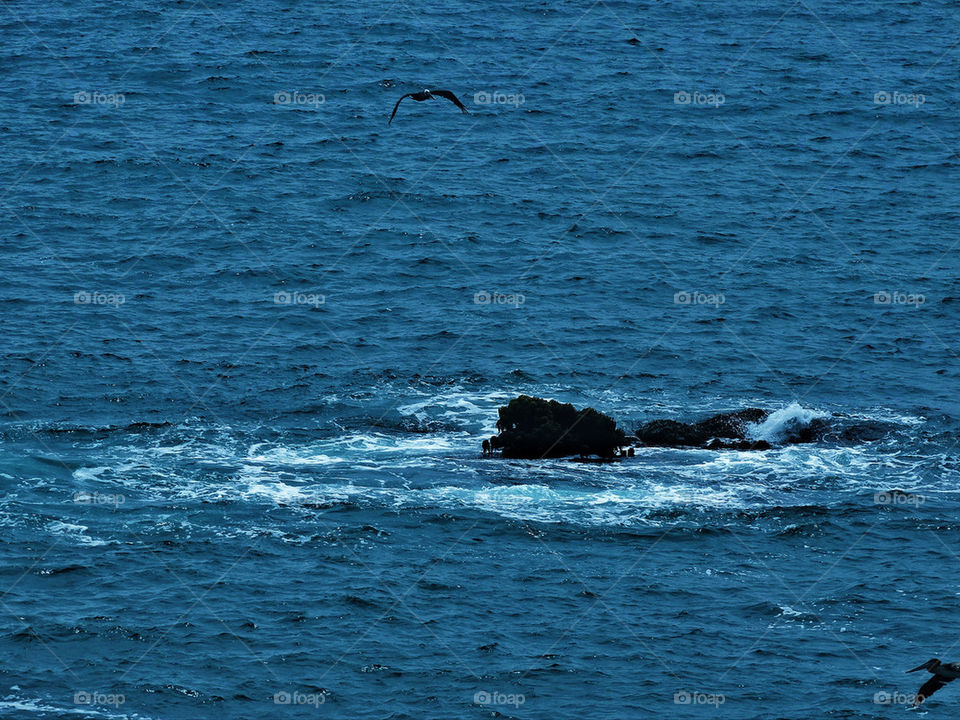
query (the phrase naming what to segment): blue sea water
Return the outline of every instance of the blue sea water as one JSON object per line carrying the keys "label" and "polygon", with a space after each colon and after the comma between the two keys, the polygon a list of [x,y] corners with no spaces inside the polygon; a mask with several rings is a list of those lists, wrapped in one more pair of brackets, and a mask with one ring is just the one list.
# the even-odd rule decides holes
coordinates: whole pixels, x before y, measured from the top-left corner
{"label": "blue sea water", "polygon": [[[952,2],[523,2],[122,2],[1,3],[0,210],[2,332],[0,350],[0,715],[5,718],[638,718],[897,718],[922,679],[902,672],[933,656],[957,660],[960,548],[957,225],[959,8]],[[649,449],[613,466],[481,459],[478,445],[494,431],[498,407],[521,392],[599,408],[631,430],[651,418],[695,419],[716,411],[758,406],[780,411],[752,434],[775,442],[766,452]],[[830,416],[844,432],[808,445],[779,444],[783,429]],[[395,100],[426,86],[454,90],[470,114],[445,101],[404,102],[388,128]],[[921,715],[949,718],[960,697],[949,685],[924,705]]]}

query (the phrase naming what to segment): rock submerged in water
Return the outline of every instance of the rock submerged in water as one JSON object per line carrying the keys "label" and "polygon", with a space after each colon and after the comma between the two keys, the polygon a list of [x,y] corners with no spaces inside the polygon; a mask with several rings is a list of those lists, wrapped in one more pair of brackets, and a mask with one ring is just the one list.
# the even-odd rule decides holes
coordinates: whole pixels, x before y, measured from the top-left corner
{"label": "rock submerged in water", "polygon": [[527,459],[556,458],[570,456],[596,456],[607,459],[615,458],[621,450],[632,442],[613,419],[591,408],[577,409],[572,405],[525,395],[521,395],[499,408],[498,431],[483,448],[485,452],[500,451],[504,458]]}
{"label": "rock submerged in water", "polygon": [[661,447],[697,447],[713,449],[760,450],[770,449],[771,445],[765,440],[751,440],[746,436],[747,425],[761,422],[769,416],[767,411],[757,408],[750,408],[740,411],[719,414],[695,423],[684,423],[673,420],[655,420],[644,424],[636,432],[637,438],[643,445]]}

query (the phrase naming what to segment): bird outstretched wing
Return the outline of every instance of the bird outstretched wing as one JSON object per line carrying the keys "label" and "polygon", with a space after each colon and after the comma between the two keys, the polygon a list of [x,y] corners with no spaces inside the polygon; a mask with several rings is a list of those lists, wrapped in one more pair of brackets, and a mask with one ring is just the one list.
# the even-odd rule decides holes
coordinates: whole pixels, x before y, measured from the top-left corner
{"label": "bird outstretched wing", "polygon": [[917,692],[914,701],[914,705],[918,706],[928,698],[935,692],[946,685],[951,679],[941,677],[934,675],[928,680],[921,687]]}
{"label": "bird outstretched wing", "polygon": [[399,98],[388,121],[388,126],[392,122],[392,118],[393,119],[402,100],[413,95],[413,93],[409,93],[404,95]]}
{"label": "bird outstretched wing", "polygon": [[446,90],[430,90],[432,95],[445,98],[453,102],[464,113],[468,113],[466,108],[453,92]]}

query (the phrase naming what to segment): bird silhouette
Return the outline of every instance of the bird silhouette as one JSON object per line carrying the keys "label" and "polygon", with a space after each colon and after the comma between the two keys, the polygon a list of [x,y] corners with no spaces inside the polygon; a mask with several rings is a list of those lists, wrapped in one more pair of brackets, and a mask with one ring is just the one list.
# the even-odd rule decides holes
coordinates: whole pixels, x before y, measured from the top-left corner
{"label": "bird silhouette", "polygon": [[909,673],[925,669],[934,675],[924,683],[917,692],[914,698],[913,706],[918,706],[939,689],[960,676],[960,663],[941,663],[939,659],[933,658],[921,665],[906,672]]}
{"label": "bird silhouette", "polygon": [[422,92],[410,93],[404,95],[398,100],[388,121],[388,125],[391,123],[403,99],[410,97],[415,101],[420,102],[430,99],[443,98],[447,99],[454,103],[464,113],[468,113],[466,108],[453,92],[446,90],[434,89],[436,90],[424,89]]}

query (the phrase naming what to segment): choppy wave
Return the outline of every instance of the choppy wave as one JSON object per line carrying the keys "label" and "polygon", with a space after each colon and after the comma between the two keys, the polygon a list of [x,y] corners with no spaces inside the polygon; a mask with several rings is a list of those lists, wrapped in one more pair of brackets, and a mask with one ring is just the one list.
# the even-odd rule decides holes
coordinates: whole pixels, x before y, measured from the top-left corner
{"label": "choppy wave", "polygon": [[35,717],[39,720],[67,717],[92,718],[101,718],[113,720],[147,720],[147,716],[135,712],[130,714],[111,709],[106,706],[94,706],[85,703],[73,706],[68,706],[40,699],[17,698],[12,695],[8,695],[0,701],[0,711],[7,717],[13,717],[13,713],[21,714],[27,717]]}
{"label": "choppy wave", "polygon": [[[480,511],[511,519],[598,526],[653,522],[664,512],[698,515],[780,507],[870,502],[873,493],[896,488],[915,490],[923,477],[929,490],[950,492],[946,471],[952,458],[918,452],[916,432],[923,424],[903,422],[900,435],[884,443],[842,444],[819,442],[780,446],[765,452],[752,451],[639,448],[636,457],[608,465],[584,464],[563,460],[533,462],[483,459],[477,451],[482,434],[467,432],[351,432],[312,440],[309,432],[296,432],[296,439],[248,442],[242,429],[221,427],[201,440],[166,444],[96,444],[98,464],[74,468],[70,478],[72,492],[124,493],[128,507],[137,503],[194,502],[263,503],[314,510],[342,505],[410,513],[423,510]],[[754,437],[779,438],[805,423],[832,415],[790,404],[753,428]],[[84,526],[60,523],[48,528],[80,542],[93,543]],[[434,411],[446,415],[451,409],[433,401]]]}
{"label": "choppy wave", "polygon": [[750,439],[759,440],[765,440],[773,444],[779,443],[796,434],[803,429],[808,428],[813,421],[829,417],[829,413],[813,409],[805,408],[797,403],[793,403],[788,406],[771,412],[762,422],[749,424],[747,434]]}
{"label": "choppy wave", "polygon": [[[400,423],[388,429],[373,415],[332,427],[229,426],[195,420],[107,434],[61,433],[47,443],[37,466],[18,458],[9,478],[27,478],[16,483],[6,504],[60,492],[65,503],[76,493],[123,496],[122,513],[149,505],[176,503],[232,503],[274,506],[316,512],[343,506],[393,512],[480,512],[512,520],[575,524],[596,527],[662,523],[684,517],[699,523],[710,513],[720,522],[738,512],[756,512],[779,507],[869,505],[874,493],[897,488],[908,492],[951,493],[958,459],[926,436],[944,431],[922,417],[884,410],[847,413],[787,404],[748,429],[750,437],[775,443],[767,452],[639,447],[635,457],[604,466],[566,461],[510,461],[480,458],[479,442],[490,433],[505,392],[474,392],[451,386],[412,395],[407,403],[395,403],[398,418],[415,418],[417,425],[405,431]],[[71,543],[93,545],[111,542],[84,518],[45,519],[46,531]],[[816,423],[825,423],[821,440],[792,445],[775,444]],[[883,431],[867,441],[834,441],[846,430],[866,425]],[[59,488],[40,478],[54,468],[67,483]],[[22,436],[8,426],[4,435],[10,443]],[[18,522],[16,514],[4,513],[5,521]],[[632,399],[625,406],[632,409],[643,405]]]}

